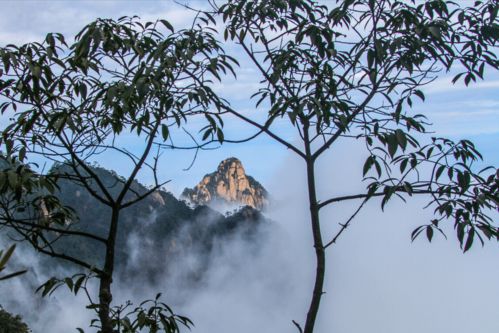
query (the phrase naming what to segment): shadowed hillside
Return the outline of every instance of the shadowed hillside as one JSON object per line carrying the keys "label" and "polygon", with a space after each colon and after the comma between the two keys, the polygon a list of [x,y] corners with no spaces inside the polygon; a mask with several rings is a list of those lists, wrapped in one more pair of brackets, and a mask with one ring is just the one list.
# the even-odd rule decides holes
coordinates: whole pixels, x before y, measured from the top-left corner
{"label": "shadowed hillside", "polygon": [[[257,241],[260,226],[268,224],[268,220],[257,210],[249,206],[245,206],[229,214],[224,215],[206,206],[190,207],[185,201],[179,200],[166,190],[158,190],[137,203],[124,209],[121,215],[117,240],[117,261],[116,268],[122,278],[140,273],[150,280],[156,279],[169,270],[168,264],[172,266],[194,252],[202,258],[191,268],[187,267],[185,279],[198,280],[209,264],[211,252],[217,245],[235,236]],[[67,179],[73,170],[64,165],[55,165],[50,172],[62,175],[57,182],[59,189],[57,194],[65,205],[72,207],[75,211],[78,221],[69,227],[72,229],[92,233],[105,238],[111,211],[107,207],[98,201],[82,186]],[[70,255],[84,258],[92,264],[102,263],[104,250],[99,242],[71,236],[59,239],[55,244],[56,248]],[[123,184],[117,174],[103,168],[94,166],[93,170],[101,178],[111,194],[118,193]],[[146,193],[148,188],[135,181],[131,189],[138,195]]]}

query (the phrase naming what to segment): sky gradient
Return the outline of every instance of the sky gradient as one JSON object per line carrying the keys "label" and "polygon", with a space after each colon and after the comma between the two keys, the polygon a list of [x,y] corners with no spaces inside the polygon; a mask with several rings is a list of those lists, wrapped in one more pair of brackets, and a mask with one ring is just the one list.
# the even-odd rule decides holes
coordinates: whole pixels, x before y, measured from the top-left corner
{"label": "sky gradient", "polygon": [[[3,0],[0,16],[0,44],[19,44],[43,39],[47,32],[61,32],[70,40],[84,25],[97,18],[116,18],[127,15],[139,15],[143,20],[167,19],[178,29],[188,26],[194,15],[172,1],[156,1],[152,0],[138,1],[84,1],[62,1],[35,1],[25,0],[15,1]],[[454,85],[450,83],[450,77],[441,77],[423,90],[427,96],[426,103],[415,104],[414,112],[426,114],[434,125],[433,129],[437,135],[445,136],[456,140],[466,138],[475,142],[484,156],[486,165],[498,165],[499,155],[496,145],[499,140],[499,100],[497,94],[499,86],[499,73],[493,73],[486,76],[486,82],[479,82],[468,87],[461,83]],[[163,178],[172,180],[168,187],[177,195],[185,186],[191,186],[201,179],[202,175],[215,169],[219,162],[226,157],[235,156],[240,158],[250,173],[265,184],[272,178],[277,169],[278,163],[287,153],[285,149],[267,138],[262,138],[244,145],[226,145],[215,151],[201,152],[198,157],[198,161],[187,173],[182,170],[189,166],[194,154],[169,152],[165,158],[169,170],[162,169]],[[254,68],[247,63],[242,62],[241,68],[237,70],[238,80],[227,80],[214,86],[215,90],[223,96],[230,97],[234,107],[252,114],[264,110],[254,110],[254,103],[248,99],[258,85],[258,77]],[[225,126],[227,131],[238,132],[240,124],[236,123]],[[120,164],[114,166],[107,161],[98,161],[104,165],[116,169],[120,173]],[[227,51],[237,58],[240,51],[229,46]],[[191,1],[191,5],[201,6],[205,5],[204,1]],[[146,177],[142,181],[147,183],[151,180]],[[274,157],[269,159],[264,156]]]}

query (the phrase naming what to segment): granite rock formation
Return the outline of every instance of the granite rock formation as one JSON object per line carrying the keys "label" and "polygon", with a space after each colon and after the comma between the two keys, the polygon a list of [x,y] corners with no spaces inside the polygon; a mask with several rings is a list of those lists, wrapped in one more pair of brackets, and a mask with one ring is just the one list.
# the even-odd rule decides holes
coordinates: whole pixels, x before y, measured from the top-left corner
{"label": "granite rock formation", "polygon": [[261,210],[267,207],[269,202],[268,197],[268,193],[260,183],[250,176],[246,175],[243,165],[237,158],[232,157],[222,161],[215,172],[205,175],[199,184],[192,189],[186,188],[181,196],[196,205],[208,205],[212,203],[225,203],[235,205],[243,205],[252,207],[256,209]]}

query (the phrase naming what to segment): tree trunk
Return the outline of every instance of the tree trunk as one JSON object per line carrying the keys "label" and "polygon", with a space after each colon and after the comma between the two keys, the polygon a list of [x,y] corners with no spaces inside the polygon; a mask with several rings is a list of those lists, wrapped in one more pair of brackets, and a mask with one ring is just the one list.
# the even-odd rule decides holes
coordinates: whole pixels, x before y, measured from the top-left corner
{"label": "tree trunk", "polygon": [[111,224],[107,240],[106,252],[104,266],[104,274],[100,276],[99,295],[99,317],[101,324],[101,328],[100,333],[113,333],[113,329],[111,321],[110,310],[112,299],[111,285],[113,281],[114,261],[115,245],[118,226],[119,208],[113,207],[112,210]]}
{"label": "tree trunk", "polygon": [[99,293],[99,317],[101,324],[101,328],[100,333],[113,333],[113,330],[110,315],[110,306],[112,299],[111,288],[112,278],[107,276],[103,276],[100,280]]}
{"label": "tree trunk", "polygon": [[323,243],[320,224],[319,209],[317,199],[315,177],[315,161],[312,157],[310,144],[308,136],[308,124],[304,128],[305,149],[306,157],[307,177],[311,222],[316,258],[316,271],[314,287],[311,302],[309,308],[303,333],[312,333],[313,331],[323,292],[323,288],[325,272],[325,251]]}

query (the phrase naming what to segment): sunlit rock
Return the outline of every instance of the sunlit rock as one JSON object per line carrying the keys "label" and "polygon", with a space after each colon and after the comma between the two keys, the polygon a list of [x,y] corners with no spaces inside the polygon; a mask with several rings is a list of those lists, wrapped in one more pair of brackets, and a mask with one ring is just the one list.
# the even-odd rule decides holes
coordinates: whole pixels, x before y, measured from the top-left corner
{"label": "sunlit rock", "polygon": [[217,171],[204,176],[200,183],[191,189],[187,188],[183,191],[182,196],[191,202],[197,205],[203,205],[220,202],[221,201],[230,204],[249,206],[261,210],[268,206],[269,201],[267,192],[260,183],[250,176],[246,175],[243,165],[237,158],[232,157],[222,161],[219,165]]}

